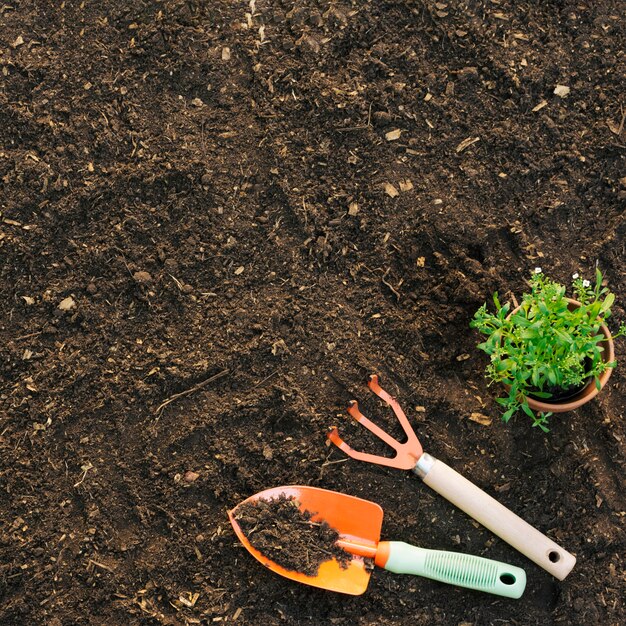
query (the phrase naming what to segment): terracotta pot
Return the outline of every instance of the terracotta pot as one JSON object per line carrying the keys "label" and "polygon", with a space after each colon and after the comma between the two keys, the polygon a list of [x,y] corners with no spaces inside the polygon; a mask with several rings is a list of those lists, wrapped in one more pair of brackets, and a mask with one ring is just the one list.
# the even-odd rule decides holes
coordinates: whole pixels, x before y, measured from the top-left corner
{"label": "terracotta pot", "polygon": [[[594,378],[578,392],[565,400],[552,402],[535,399],[529,396],[526,397],[529,407],[535,411],[540,412],[546,412],[559,413],[574,410],[578,408],[589,401],[597,395],[599,391],[596,387]],[[606,337],[599,343],[603,347],[602,358],[604,362],[612,362],[614,359],[614,345],[612,340],[610,331],[605,324],[601,324],[599,331]],[[611,375],[613,368],[608,368],[600,375],[599,379],[601,388],[606,384]],[[570,311],[582,305],[574,299],[566,298],[569,304]],[[520,310],[522,306],[518,306],[507,316],[510,317]]]}

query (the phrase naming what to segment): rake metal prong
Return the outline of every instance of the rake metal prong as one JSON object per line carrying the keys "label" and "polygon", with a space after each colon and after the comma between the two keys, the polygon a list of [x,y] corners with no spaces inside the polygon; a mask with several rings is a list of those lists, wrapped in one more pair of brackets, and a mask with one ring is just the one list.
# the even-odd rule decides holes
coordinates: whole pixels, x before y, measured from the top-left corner
{"label": "rake metal prong", "polygon": [[363,415],[358,408],[358,403],[356,400],[352,400],[347,410],[348,413],[358,422],[365,427],[395,450],[398,450],[398,442],[387,433]]}
{"label": "rake metal prong", "polygon": [[339,435],[337,427],[334,427],[327,435],[327,439],[349,456],[358,460],[382,465],[394,468],[411,469],[414,465],[414,463],[408,466],[402,466],[398,465],[398,455],[392,458],[385,457],[357,451],[350,447]]}
{"label": "rake metal prong", "polygon": [[371,375],[368,384],[369,388],[392,408],[405,433],[407,436],[407,444],[416,448],[419,448],[421,454],[421,445],[416,435],[405,414],[396,399],[380,387],[379,380],[377,375]]}
{"label": "rake metal prong", "polygon": [[397,452],[393,458],[389,458],[356,451],[346,444],[341,438],[336,427],[328,434],[328,439],[348,455],[356,459],[401,469],[413,469],[416,465],[418,459],[422,456],[423,450],[421,445],[397,401],[381,388],[378,383],[378,376],[372,375],[368,384],[371,390],[387,403],[394,411],[407,436],[407,441],[403,443],[399,442],[363,415],[358,408],[358,403],[353,400],[347,410],[350,415]]}

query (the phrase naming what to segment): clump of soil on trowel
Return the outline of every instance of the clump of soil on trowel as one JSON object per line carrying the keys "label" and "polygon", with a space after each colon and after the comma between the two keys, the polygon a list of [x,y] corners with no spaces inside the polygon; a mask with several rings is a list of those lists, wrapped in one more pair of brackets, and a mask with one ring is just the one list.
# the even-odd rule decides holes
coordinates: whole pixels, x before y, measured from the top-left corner
{"label": "clump of soil on trowel", "polygon": [[270,500],[261,499],[240,505],[237,510],[235,518],[251,545],[272,561],[288,570],[302,573],[308,576],[316,576],[322,562],[335,558],[343,568],[347,568],[353,556],[335,544],[340,534],[325,522],[314,522],[311,518],[316,514],[307,510],[301,511],[297,500],[293,497],[283,496]]}

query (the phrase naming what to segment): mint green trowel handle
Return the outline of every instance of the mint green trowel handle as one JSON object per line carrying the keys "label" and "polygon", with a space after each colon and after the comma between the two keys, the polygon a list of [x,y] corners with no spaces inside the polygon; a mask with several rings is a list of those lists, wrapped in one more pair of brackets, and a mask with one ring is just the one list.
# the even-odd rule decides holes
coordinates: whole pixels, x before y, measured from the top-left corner
{"label": "mint green trowel handle", "polygon": [[508,564],[471,555],[459,553],[424,549],[402,542],[393,541],[386,542],[390,553],[383,568],[395,573],[418,575],[442,582],[515,599],[520,598],[526,586],[526,575],[523,569]]}

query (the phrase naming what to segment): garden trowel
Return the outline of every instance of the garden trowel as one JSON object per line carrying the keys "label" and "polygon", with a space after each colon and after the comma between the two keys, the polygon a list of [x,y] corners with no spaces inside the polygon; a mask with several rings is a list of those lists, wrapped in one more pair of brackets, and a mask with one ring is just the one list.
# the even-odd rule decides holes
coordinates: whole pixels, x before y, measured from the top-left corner
{"label": "garden trowel", "polygon": [[[251,554],[269,569],[292,580],[329,590],[358,595],[366,590],[374,564],[395,573],[417,575],[446,583],[510,598],[520,598],[525,588],[527,578],[523,569],[500,562],[466,554],[425,549],[399,541],[379,541],[384,511],[378,504],[345,494],[308,486],[284,486],[266,490],[252,496],[227,513],[238,537]],[[307,522],[295,521],[294,525],[305,523],[319,525],[323,522],[336,532],[336,547],[341,548],[347,558],[339,561],[329,550],[322,550],[327,554],[313,575],[303,573],[306,555],[302,554],[302,568],[288,568],[279,564],[253,545],[256,526],[245,532],[239,521],[252,505],[284,502],[290,498],[305,516]],[[277,540],[289,541],[289,536]]]}

